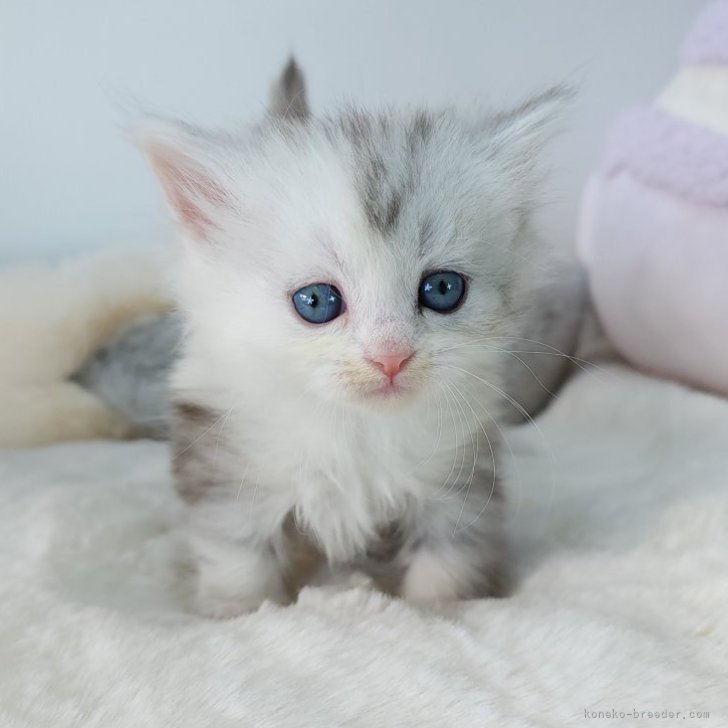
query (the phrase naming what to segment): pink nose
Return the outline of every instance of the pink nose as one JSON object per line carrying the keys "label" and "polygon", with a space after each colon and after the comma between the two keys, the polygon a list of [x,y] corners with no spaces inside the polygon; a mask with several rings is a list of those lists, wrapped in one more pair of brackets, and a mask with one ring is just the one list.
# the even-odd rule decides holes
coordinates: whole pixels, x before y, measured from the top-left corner
{"label": "pink nose", "polygon": [[410,353],[392,353],[378,355],[371,357],[370,361],[379,368],[392,380],[404,367],[414,354]]}

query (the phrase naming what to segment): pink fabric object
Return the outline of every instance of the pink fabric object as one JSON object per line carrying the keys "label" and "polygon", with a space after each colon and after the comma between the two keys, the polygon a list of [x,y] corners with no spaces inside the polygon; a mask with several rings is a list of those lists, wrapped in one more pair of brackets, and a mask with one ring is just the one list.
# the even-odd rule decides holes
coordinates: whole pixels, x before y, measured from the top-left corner
{"label": "pink fabric object", "polygon": [[626,169],[636,178],[651,186],[670,191],[686,199],[711,206],[728,207],[728,137],[679,119],[653,107],[640,107],[626,112],[614,123],[607,140],[602,162],[602,169],[609,176]]}
{"label": "pink fabric object", "polygon": [[703,12],[685,41],[683,48],[683,62],[687,64],[728,64],[728,0],[719,0],[710,4]]}
{"label": "pink fabric object", "polygon": [[678,379],[694,385],[728,394],[728,208],[701,205],[647,185],[624,170],[610,176],[593,174],[584,193],[580,235],[580,254],[588,269],[593,300],[608,335],[619,351],[637,366],[660,375]]}

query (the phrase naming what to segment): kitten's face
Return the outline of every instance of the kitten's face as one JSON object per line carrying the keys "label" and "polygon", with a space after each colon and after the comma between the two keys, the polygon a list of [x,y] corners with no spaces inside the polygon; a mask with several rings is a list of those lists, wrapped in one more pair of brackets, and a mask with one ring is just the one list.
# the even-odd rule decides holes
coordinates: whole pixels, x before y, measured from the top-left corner
{"label": "kitten's face", "polygon": [[192,135],[179,129],[152,134],[145,145],[185,228],[186,254],[179,296],[193,326],[229,388],[256,387],[264,380],[285,382],[320,399],[378,408],[400,406],[494,371],[496,351],[472,345],[486,337],[512,334],[517,315],[516,284],[520,262],[528,253],[523,236],[526,213],[532,202],[531,160],[557,97],[553,94],[509,116],[482,121],[464,120],[452,115],[373,116],[355,113],[329,121],[269,122],[236,138]]}

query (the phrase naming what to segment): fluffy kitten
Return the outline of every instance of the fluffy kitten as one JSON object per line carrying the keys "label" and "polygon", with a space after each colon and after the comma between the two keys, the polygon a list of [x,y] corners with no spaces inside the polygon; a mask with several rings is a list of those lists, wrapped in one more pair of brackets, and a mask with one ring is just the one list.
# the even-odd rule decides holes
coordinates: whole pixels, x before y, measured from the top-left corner
{"label": "fluffy kitten", "polygon": [[[236,133],[210,133],[180,124],[153,122],[142,127],[138,138],[182,226],[176,294],[185,327],[182,355],[172,379],[174,468],[177,490],[188,506],[187,543],[196,568],[194,607],[202,614],[223,618],[254,609],[265,599],[286,600],[292,533],[305,533],[331,565],[356,565],[392,592],[417,600],[447,600],[497,594],[503,582],[502,497],[497,462],[500,419],[511,406],[503,389],[519,390],[509,374],[519,356],[508,352],[517,338],[545,340],[563,308],[577,307],[573,295],[548,308],[542,295],[551,283],[528,219],[540,182],[535,159],[566,96],[556,88],[507,113],[471,117],[450,111],[373,114],[352,110],[331,118],[313,119],[308,112],[302,76],[291,62],[275,92],[271,112],[261,124]],[[564,346],[573,339],[577,314],[570,310],[554,339]],[[564,368],[560,365],[541,367],[541,375],[552,384]],[[520,364],[520,383],[533,387]]]}

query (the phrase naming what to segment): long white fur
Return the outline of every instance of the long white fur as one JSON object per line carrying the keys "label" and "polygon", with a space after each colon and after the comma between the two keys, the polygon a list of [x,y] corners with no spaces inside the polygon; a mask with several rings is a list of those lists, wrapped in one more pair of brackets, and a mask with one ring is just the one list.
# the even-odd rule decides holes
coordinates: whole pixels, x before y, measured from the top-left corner
{"label": "long white fur", "polygon": [[[469,119],[447,111],[438,117],[429,150],[420,161],[418,191],[408,199],[395,246],[368,223],[354,178],[356,151],[334,124],[308,122],[298,131],[288,122],[229,134],[209,134],[158,121],[140,131],[138,140],[157,172],[181,224],[176,296],[187,322],[185,353],[172,382],[178,399],[195,401],[222,414],[205,438],[220,471],[228,475],[226,495],[189,509],[188,540],[201,572],[195,608],[213,616],[227,616],[255,607],[264,597],[280,597],[278,571],[285,563],[279,529],[289,511],[317,541],[331,562],[345,562],[360,555],[381,525],[400,518],[435,524],[426,532],[442,549],[413,550],[402,590],[412,598],[447,599],[466,595],[475,565],[501,559],[498,541],[500,510],[494,498],[503,353],[471,344],[489,336],[519,336],[531,291],[540,287],[543,268],[523,261],[549,258],[543,249],[535,249],[527,215],[538,190],[537,152],[550,135],[563,98],[554,93],[510,115]],[[456,268],[469,276],[468,298],[459,313],[448,316],[417,309],[417,285],[424,271]],[[314,281],[334,282],[346,298],[346,314],[316,328],[300,320],[290,303],[293,290]],[[408,392],[385,402],[374,394],[382,376],[366,357],[390,347],[413,347],[417,355],[400,377]],[[395,165],[410,116],[388,115],[394,134],[373,139],[388,163]],[[460,529],[482,534],[482,547],[458,548]],[[419,255],[418,222],[426,217],[433,221],[430,238]],[[494,482],[473,486],[481,467]]]}

